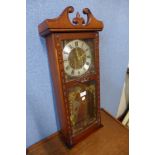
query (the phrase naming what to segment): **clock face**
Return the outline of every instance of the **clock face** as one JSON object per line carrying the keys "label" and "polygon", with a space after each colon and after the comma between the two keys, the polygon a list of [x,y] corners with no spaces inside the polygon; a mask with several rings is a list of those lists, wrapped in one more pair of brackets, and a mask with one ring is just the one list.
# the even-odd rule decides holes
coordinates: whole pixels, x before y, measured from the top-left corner
{"label": "clock face", "polygon": [[69,41],[65,46],[64,45],[63,52],[64,70],[66,74],[72,77],[80,76],[86,73],[89,69],[92,63],[92,59],[91,50],[90,46],[84,41],[82,40],[71,40],[73,41]]}

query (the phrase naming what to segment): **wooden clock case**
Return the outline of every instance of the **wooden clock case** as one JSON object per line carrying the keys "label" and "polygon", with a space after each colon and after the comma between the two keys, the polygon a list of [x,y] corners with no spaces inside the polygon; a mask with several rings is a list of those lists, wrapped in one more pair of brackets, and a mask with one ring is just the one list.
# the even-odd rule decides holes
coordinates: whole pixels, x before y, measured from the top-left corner
{"label": "wooden clock case", "polygon": [[[87,22],[81,17],[78,12],[75,17],[71,23],[68,15],[74,11],[74,9],[72,6],[68,6],[62,13],[58,18],[52,19],[47,19],[38,26],[40,35],[45,37],[48,51],[48,55],[51,73],[54,87],[54,91],[56,98],[56,102],[60,125],[60,134],[64,142],[70,147],[74,145],[93,132],[101,127],[100,108],[100,85],[99,64],[99,36],[98,31],[101,31],[103,28],[103,23],[95,18],[92,14],[88,8],[83,9],[83,13],[87,15]],[[78,134],[73,136],[72,132],[72,128],[70,118],[70,112],[68,102],[67,91],[70,87],[75,85],[82,84],[91,80],[95,80],[96,84],[97,109],[96,113],[96,120],[90,125]],[[86,39],[90,38],[93,39],[95,59],[94,63],[95,65],[95,70],[96,70],[95,74],[84,75],[68,82],[66,82],[65,77],[62,52],[61,41],[64,39]]]}

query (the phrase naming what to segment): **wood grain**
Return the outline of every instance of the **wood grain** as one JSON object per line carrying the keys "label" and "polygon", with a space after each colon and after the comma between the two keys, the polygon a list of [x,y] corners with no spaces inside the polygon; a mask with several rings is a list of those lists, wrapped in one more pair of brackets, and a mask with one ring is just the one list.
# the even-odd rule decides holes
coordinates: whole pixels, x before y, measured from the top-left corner
{"label": "wood grain", "polygon": [[27,149],[27,155],[95,155],[93,154],[100,155],[128,155],[129,153],[129,130],[118,121],[114,118],[108,113],[104,110],[102,110],[101,113],[102,122],[104,125],[104,127],[99,129],[84,140],[76,145],[72,148],[71,149],[67,148],[64,144],[60,139],[58,134],[57,133],[53,136],[51,136],[38,143],[33,145]]}
{"label": "wood grain", "polygon": [[73,13],[74,12],[74,8],[71,6],[68,7],[64,9],[64,10],[59,17],[52,19],[47,19],[42,22],[38,27],[40,35],[45,36],[51,33],[52,32],[67,32],[88,31],[100,31],[102,30],[104,26],[102,22],[96,19],[88,8],[84,8],[83,11],[83,13],[87,15],[87,21],[85,22],[84,18],[80,17],[80,15],[77,11],[76,17],[72,19],[74,20],[71,22],[69,18],[69,13]]}

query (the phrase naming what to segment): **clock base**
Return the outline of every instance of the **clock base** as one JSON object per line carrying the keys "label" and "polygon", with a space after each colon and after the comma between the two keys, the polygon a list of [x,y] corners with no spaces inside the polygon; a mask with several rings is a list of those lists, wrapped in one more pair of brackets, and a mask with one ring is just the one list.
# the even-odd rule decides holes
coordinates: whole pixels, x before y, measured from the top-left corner
{"label": "clock base", "polygon": [[93,125],[76,136],[70,137],[65,138],[63,134],[60,132],[60,137],[65,144],[68,148],[71,148],[80,142],[84,139],[86,138],[94,132],[95,132],[99,129],[105,126],[101,124],[98,125],[97,123]]}

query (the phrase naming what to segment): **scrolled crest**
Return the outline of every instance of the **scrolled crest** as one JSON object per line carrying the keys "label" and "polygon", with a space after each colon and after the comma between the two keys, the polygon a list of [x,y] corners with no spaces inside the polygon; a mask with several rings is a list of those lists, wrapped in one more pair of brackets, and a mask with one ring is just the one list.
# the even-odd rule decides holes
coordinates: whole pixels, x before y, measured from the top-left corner
{"label": "scrolled crest", "polygon": [[56,32],[75,31],[100,31],[102,30],[104,25],[103,25],[102,21],[100,21],[96,19],[88,8],[84,8],[83,10],[83,14],[87,16],[87,20],[85,21],[86,20],[82,17],[81,16],[79,12],[76,13],[76,17],[71,20],[70,21],[69,14],[74,12],[74,8],[72,6],[68,6],[68,7],[64,9],[64,10],[60,15],[59,17],[52,19],[47,19],[40,24],[39,27],[39,33],[44,36],[52,32]]}

